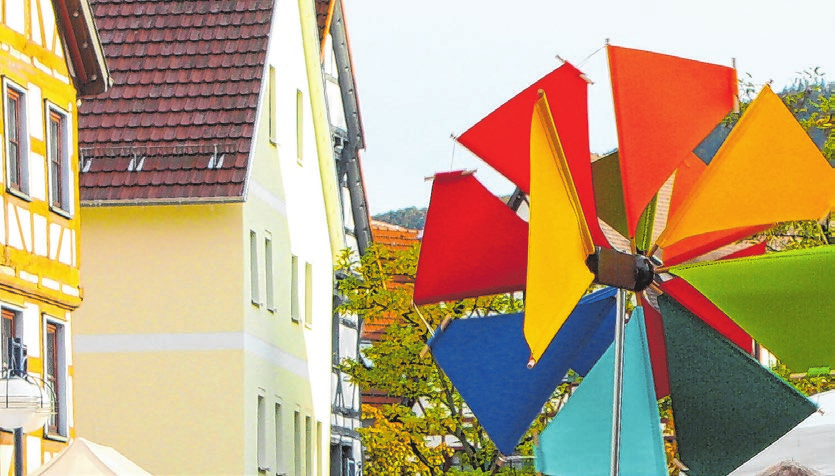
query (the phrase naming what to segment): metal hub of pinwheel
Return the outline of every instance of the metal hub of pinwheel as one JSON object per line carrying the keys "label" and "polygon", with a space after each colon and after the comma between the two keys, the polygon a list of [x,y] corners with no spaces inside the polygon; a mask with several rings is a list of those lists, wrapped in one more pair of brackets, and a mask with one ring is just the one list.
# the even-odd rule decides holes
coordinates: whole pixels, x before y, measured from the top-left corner
{"label": "metal hub of pinwheel", "polygon": [[655,276],[655,266],[649,258],[641,254],[629,254],[597,246],[594,254],[588,255],[585,261],[587,268],[594,274],[594,283],[635,292],[640,292],[646,289],[653,283]]}

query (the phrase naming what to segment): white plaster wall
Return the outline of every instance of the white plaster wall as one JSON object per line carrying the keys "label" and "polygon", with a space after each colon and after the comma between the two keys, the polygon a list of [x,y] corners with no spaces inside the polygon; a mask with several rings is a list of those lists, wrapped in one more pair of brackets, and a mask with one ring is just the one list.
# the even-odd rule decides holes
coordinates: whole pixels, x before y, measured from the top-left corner
{"label": "white plaster wall", "polygon": [[[333,280],[333,266],[314,126],[303,46],[298,2],[287,0],[276,4],[262,85],[261,98],[254,136],[254,152],[250,166],[241,242],[245,252],[245,292],[243,298],[246,331],[253,343],[246,348],[244,390],[246,431],[245,440],[245,466],[247,474],[257,473],[257,400],[260,393],[266,398],[268,419],[267,434],[268,463],[273,458],[275,431],[271,426],[275,401],[281,399],[283,411],[283,444],[285,460],[279,469],[293,475],[293,411],[299,411],[323,426],[317,459],[321,460],[308,474],[316,474],[318,464],[325,470],[328,466],[330,424],[331,316]],[[272,312],[265,307],[264,237],[272,236],[276,310]],[[258,239],[258,265],[260,305],[251,303],[249,243],[250,230],[255,231]],[[299,257],[299,293],[301,323],[290,320],[290,262],[293,255]],[[312,326],[304,324],[304,263],[311,263],[313,270]],[[269,141],[269,65],[276,69],[276,142]],[[303,124],[302,161],[297,160],[296,127],[296,104],[297,90],[303,94]]]}

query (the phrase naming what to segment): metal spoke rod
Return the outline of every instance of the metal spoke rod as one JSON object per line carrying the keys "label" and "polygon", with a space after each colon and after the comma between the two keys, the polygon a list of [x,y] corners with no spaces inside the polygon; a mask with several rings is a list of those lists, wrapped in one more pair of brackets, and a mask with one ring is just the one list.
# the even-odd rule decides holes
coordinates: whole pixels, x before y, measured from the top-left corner
{"label": "metal spoke rod", "polygon": [[623,380],[623,364],[626,314],[626,290],[622,289],[618,289],[616,300],[616,319],[614,339],[614,369],[613,398],[611,460],[611,476],[619,476],[619,464],[622,410]]}

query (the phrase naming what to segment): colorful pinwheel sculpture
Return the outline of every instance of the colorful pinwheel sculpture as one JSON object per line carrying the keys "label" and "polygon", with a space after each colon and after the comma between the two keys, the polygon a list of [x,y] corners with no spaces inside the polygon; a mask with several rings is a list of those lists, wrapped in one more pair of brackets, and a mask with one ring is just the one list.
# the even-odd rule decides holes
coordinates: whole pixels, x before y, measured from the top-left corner
{"label": "colorful pinwheel sculpture", "polygon": [[[528,221],[488,191],[468,171],[436,174],[415,282],[416,305],[503,292],[525,291],[525,315],[455,321],[431,343],[432,352],[501,451],[509,454],[569,367],[587,378],[543,436],[540,459],[545,474],[598,474],[598,470],[571,459],[590,460],[611,443],[612,429],[585,427],[599,445],[575,437],[588,413],[607,411],[596,402],[586,409],[582,395],[607,394],[583,389],[606,379],[598,369],[618,357],[599,356],[612,341],[614,290],[604,290],[580,300],[592,283],[636,292],[641,304],[626,330],[623,404],[627,415],[647,414],[634,408],[654,408],[655,398],[671,394],[681,455],[691,474],[726,474],[813,412],[813,405],[751,359],[752,337],[794,370],[835,364],[835,346],[831,346],[833,308],[824,298],[835,286],[835,246],[763,255],[764,247],[732,244],[779,222],[821,219],[835,208],[835,172],[775,93],[767,85],[749,106],[713,157],[700,158],[693,152],[736,105],[736,74],[732,68],[627,48],[607,46],[620,149],[591,164],[588,132],[587,79],[568,62],[530,86],[462,134],[457,140],[513,182],[529,201]],[[625,441],[639,442],[642,435],[660,446],[658,423],[626,419],[621,424]],[[649,460],[659,460],[625,444],[619,460],[622,468]],[[558,457],[548,457],[547,440],[564,445]],[[629,390],[640,383],[655,388],[648,407],[646,392]],[[651,371],[629,369],[651,360]],[[463,348],[467,339],[484,344]]]}

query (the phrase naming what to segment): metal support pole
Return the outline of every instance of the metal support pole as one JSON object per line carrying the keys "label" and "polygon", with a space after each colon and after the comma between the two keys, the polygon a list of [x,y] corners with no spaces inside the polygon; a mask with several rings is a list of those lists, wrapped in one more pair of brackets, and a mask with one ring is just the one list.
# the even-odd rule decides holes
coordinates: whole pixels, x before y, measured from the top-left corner
{"label": "metal support pole", "polygon": [[23,467],[23,461],[24,457],[23,452],[23,433],[22,428],[19,427],[14,429],[14,476],[24,476]]}
{"label": "metal support pole", "polygon": [[626,290],[619,288],[616,299],[616,321],[614,339],[614,370],[612,426],[611,465],[611,476],[619,476],[619,471],[620,439],[621,433],[622,396],[623,392],[623,367],[624,345],[626,313]]}

